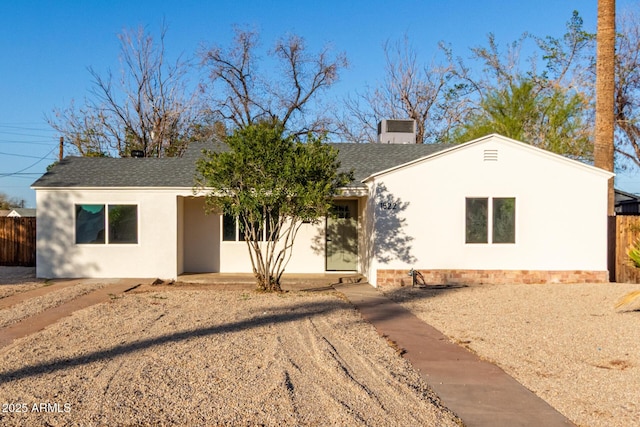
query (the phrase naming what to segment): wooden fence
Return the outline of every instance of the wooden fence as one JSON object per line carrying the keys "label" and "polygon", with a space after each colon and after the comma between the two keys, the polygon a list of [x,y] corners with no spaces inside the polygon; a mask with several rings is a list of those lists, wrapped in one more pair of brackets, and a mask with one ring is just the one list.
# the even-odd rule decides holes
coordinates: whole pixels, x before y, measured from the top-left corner
{"label": "wooden fence", "polygon": [[[614,250],[609,251],[614,258],[614,262],[613,266],[615,274],[615,281],[621,283],[640,283],[640,268],[635,267],[628,255],[629,248],[637,242],[640,237],[640,216],[636,215],[618,215],[610,218],[610,243],[615,242]],[[611,238],[612,234],[615,237]]]}
{"label": "wooden fence", "polygon": [[35,266],[36,262],[36,217],[0,217],[0,265],[5,266]]}

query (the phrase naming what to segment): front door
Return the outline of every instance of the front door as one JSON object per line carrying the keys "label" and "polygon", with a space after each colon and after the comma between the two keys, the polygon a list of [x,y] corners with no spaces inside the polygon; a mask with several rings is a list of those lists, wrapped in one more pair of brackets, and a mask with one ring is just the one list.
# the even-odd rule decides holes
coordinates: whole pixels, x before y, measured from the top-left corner
{"label": "front door", "polygon": [[358,200],[344,200],[334,202],[333,214],[327,218],[326,239],[326,270],[331,271],[353,271],[357,270],[358,253],[358,235],[357,230]]}

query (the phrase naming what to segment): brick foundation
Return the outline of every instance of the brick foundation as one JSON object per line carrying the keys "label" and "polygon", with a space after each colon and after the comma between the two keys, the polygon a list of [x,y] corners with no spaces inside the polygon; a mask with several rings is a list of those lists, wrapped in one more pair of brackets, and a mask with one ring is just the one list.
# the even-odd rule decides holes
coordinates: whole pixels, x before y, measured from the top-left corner
{"label": "brick foundation", "polygon": [[[485,283],[496,284],[523,283],[527,284],[540,283],[605,283],[609,281],[608,271],[549,271],[527,270],[439,270],[419,269],[427,284],[481,284]],[[377,286],[386,287],[411,286],[412,282],[407,270],[396,270],[384,269],[377,271]]]}

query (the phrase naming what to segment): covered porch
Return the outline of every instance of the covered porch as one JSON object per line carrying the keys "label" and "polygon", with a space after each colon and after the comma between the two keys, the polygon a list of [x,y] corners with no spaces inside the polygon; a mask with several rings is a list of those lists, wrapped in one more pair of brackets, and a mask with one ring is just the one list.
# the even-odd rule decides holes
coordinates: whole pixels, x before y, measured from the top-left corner
{"label": "covered porch", "polygon": [[[215,213],[205,214],[205,196],[178,196],[177,203],[177,241],[178,280],[183,282],[186,276],[191,280],[209,280],[213,278],[223,283],[228,283],[236,280],[252,282],[251,263],[246,245],[237,226],[232,221],[230,233],[227,217]],[[287,273],[296,275],[296,279],[319,280],[329,283],[331,278],[337,276],[349,276],[361,271],[360,261],[363,235],[362,227],[365,202],[362,198],[350,197],[336,200],[337,217],[322,220],[317,224],[303,223],[297,235],[293,249],[292,256],[286,267]]]}

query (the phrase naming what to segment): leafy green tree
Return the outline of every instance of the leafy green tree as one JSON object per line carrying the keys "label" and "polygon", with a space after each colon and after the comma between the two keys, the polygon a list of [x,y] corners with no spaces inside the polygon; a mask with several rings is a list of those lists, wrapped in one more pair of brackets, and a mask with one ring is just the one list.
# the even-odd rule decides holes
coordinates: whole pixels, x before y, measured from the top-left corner
{"label": "leafy green tree", "polygon": [[295,237],[303,222],[315,222],[328,214],[332,205],[332,197],[351,180],[351,176],[338,172],[337,150],[323,143],[323,138],[309,133],[304,144],[293,136],[285,136],[282,123],[260,122],[236,130],[226,141],[229,151],[207,152],[197,165],[197,189],[209,191],[206,200],[208,211],[216,211],[237,219],[242,236],[247,244],[258,289],[266,291],[281,291],[281,277],[291,256]]}
{"label": "leafy green tree", "polygon": [[586,103],[579,94],[570,92],[558,87],[539,88],[532,80],[523,80],[509,84],[506,88],[490,92],[480,104],[480,109],[470,120],[454,132],[453,142],[465,142],[488,134],[495,133],[526,142],[544,149],[578,159],[585,160],[592,160],[593,150],[589,130],[585,125],[583,117]]}

